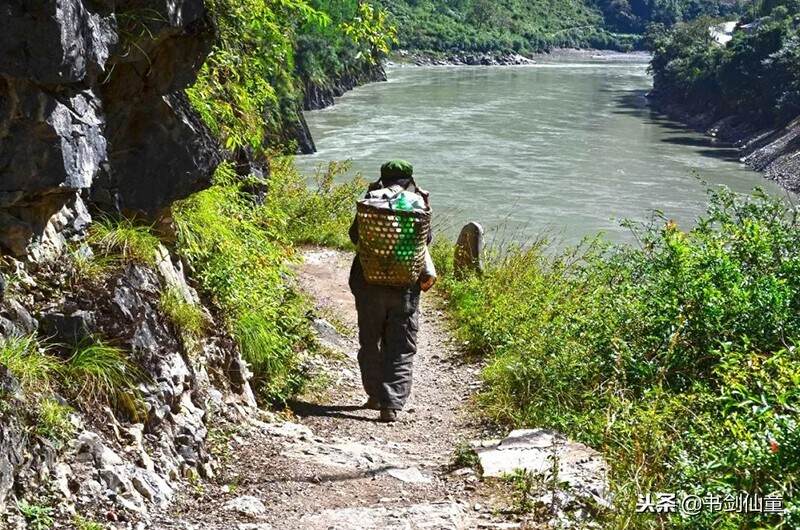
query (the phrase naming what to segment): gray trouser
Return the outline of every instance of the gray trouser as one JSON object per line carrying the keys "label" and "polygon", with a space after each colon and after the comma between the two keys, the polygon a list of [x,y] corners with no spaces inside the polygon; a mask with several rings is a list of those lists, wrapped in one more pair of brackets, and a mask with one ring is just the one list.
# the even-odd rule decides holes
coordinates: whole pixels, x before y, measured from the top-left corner
{"label": "gray trouser", "polygon": [[419,288],[402,289],[361,284],[353,289],[358,316],[360,350],[358,356],[364,389],[369,396],[380,401],[382,407],[398,410],[402,409],[411,391],[413,359],[417,348],[417,334],[419,327]]}

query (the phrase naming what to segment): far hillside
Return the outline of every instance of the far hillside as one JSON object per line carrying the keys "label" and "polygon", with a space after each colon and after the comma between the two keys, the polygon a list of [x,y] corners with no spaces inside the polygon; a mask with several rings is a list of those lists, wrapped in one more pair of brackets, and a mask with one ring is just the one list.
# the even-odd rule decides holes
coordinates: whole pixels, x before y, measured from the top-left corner
{"label": "far hillside", "polygon": [[668,26],[703,15],[727,16],[740,10],[740,0],[390,0],[379,0],[378,3],[391,12],[398,27],[399,48],[416,51],[454,53],[465,52],[495,52],[529,54],[559,47],[629,50],[643,46],[641,35],[651,23],[660,23]]}

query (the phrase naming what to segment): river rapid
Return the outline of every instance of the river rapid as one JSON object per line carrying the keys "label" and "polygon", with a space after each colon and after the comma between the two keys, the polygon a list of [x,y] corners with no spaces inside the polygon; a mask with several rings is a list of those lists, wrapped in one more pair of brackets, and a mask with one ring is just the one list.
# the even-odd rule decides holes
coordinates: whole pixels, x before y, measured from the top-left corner
{"label": "river rapid", "polygon": [[631,239],[629,230],[619,225],[622,218],[646,222],[656,210],[687,228],[705,210],[707,186],[723,184],[742,192],[757,186],[782,194],[778,187],[739,163],[735,149],[715,144],[712,140],[648,109],[645,94],[652,86],[645,56],[608,55],[597,57],[585,55],[546,58],[533,65],[514,67],[389,67],[388,82],[363,86],[341,97],[333,108],[305,113],[319,152],[297,158],[298,167],[309,176],[319,164],[332,160],[352,160],[353,169],[374,180],[382,162],[398,157],[413,162],[418,183],[431,192],[438,226],[453,235],[466,221],[478,221],[487,229],[489,242],[525,242],[547,234],[561,245],[575,243],[600,231],[615,242]]}

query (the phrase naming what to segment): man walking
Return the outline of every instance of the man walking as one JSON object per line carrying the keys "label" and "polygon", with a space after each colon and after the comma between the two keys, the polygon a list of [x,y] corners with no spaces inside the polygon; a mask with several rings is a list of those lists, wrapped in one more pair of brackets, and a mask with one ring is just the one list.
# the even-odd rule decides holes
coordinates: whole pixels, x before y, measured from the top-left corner
{"label": "man walking", "polygon": [[[410,393],[412,381],[413,359],[417,349],[420,291],[428,289],[433,282],[433,277],[424,277],[409,287],[394,287],[370,284],[366,281],[358,253],[353,261],[349,279],[350,288],[355,298],[358,318],[360,348],[358,358],[364,388],[369,398],[364,407],[380,411],[380,420],[384,422],[396,422],[398,412],[403,408]],[[396,186],[406,189],[412,184],[413,167],[406,161],[391,161],[381,166],[381,178],[369,186],[369,191]],[[358,243],[358,220],[357,216],[349,230],[350,239],[354,244]],[[427,244],[431,242],[431,233],[427,237]]]}

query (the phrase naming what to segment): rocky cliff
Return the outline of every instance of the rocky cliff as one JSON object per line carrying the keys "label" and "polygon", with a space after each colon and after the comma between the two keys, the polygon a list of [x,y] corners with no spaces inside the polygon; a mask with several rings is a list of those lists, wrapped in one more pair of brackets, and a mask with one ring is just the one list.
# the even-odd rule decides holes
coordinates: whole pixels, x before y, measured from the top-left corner
{"label": "rocky cliff", "polygon": [[0,144],[0,247],[16,256],[56,249],[74,232],[80,231],[88,221],[86,207],[156,218],[171,202],[206,186],[220,156],[214,140],[189,107],[182,89],[192,82],[211,46],[215,34],[202,0],[6,0],[0,3]]}
{"label": "rocky cliff", "polygon": [[[167,504],[183,481],[215,473],[206,442],[213,417],[240,421],[254,413],[255,401],[248,382],[250,374],[233,340],[223,332],[190,284],[180,261],[161,245],[152,261],[93,256],[93,247],[83,242],[93,216],[122,214],[152,222],[167,217],[172,203],[210,185],[211,176],[221,158],[217,143],[190,106],[182,90],[193,82],[214,41],[215,31],[202,0],[3,0],[0,4],[0,190],[0,528],[24,528],[32,516],[16,506],[50,505],[49,516],[65,522],[78,514],[131,525],[134,520],[146,526],[149,507]],[[132,403],[88,396],[80,381],[71,383],[60,374],[86,345],[99,340],[125,355],[137,374]],[[168,291],[183,305],[201,311],[210,331],[201,338],[189,339],[165,311],[163,299]],[[67,421],[48,415],[46,407],[69,412]],[[14,370],[4,365],[20,359]]]}
{"label": "rocky cliff", "polygon": [[374,82],[382,82],[387,80],[385,70],[381,64],[372,65],[366,63],[346,69],[327,84],[322,85],[306,80],[304,84],[304,110],[311,110],[323,109],[333,105],[335,97],[340,97],[345,93],[361,85]]}
{"label": "rocky cliff", "polygon": [[[148,524],[150,509],[168,504],[185,481],[198,477],[213,477],[216,467],[206,448],[211,421],[241,421],[254,414],[256,403],[248,383],[249,371],[232,340],[222,332],[213,332],[193,342],[161,310],[163,292],[174,292],[185,303],[200,307],[200,300],[186,279],[182,266],[161,246],[153,266],[132,262],[111,269],[98,278],[89,281],[80,274],[75,261],[66,259],[43,264],[30,274],[23,263],[8,259],[3,272],[14,280],[0,305],[0,329],[4,337],[37,335],[46,341],[46,351],[30,352],[30,362],[50,357],[60,363],[70,358],[78,344],[100,337],[124,351],[142,372],[133,402],[105,402],[88,395],[88,389],[72,392],[66,382],[55,383],[53,398],[25,383],[23,378],[0,367],[0,528],[25,528],[24,518],[9,508],[21,502],[50,507],[52,517],[63,522],[78,514],[92,520]],[[69,422],[60,435],[42,427],[44,419],[32,417],[47,398],[70,405]],[[204,311],[210,331],[218,328],[211,313]]]}

